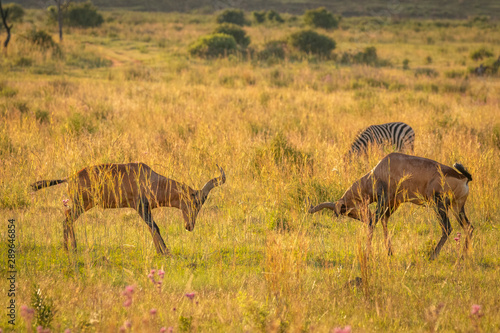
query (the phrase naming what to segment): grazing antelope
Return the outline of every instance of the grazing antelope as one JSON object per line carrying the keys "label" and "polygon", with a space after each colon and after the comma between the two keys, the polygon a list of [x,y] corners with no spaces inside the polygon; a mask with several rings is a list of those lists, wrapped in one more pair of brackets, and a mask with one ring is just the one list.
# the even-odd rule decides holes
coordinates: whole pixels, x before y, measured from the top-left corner
{"label": "grazing antelope", "polygon": [[[467,250],[473,229],[465,213],[464,207],[469,191],[468,182],[472,181],[472,177],[461,164],[455,163],[453,168],[429,159],[397,153],[391,153],[385,157],[369,172],[351,186],[338,201],[321,203],[313,208],[312,204],[308,212],[312,214],[326,208],[333,210],[336,216],[343,215],[359,220],[367,217],[369,230],[368,241],[370,245],[374,227],[378,221],[382,219],[385,241],[389,255],[393,254],[388,234],[387,223],[390,216],[396,211],[400,204],[407,202],[422,205],[428,202],[434,202],[442,230],[442,237],[430,257],[435,260],[446,241],[452,230],[448,216],[449,207],[465,232],[465,250]],[[368,205],[373,202],[377,202],[375,217],[369,212]]]}
{"label": "grazing antelope", "polygon": [[157,174],[147,165],[143,163],[129,163],[127,164],[104,164],[85,168],[68,178],[56,180],[44,180],[35,182],[31,186],[36,191],[43,188],[66,182],[68,183],[68,191],[73,201],[73,206],[65,211],[66,218],[63,225],[64,235],[64,248],[68,250],[68,237],[71,238],[73,248],[76,249],[76,242],[73,225],[77,218],[83,213],[96,206],[104,208],[134,208],[144,220],[149,227],[157,253],[162,254],[168,254],[168,250],[160,234],[160,230],[152,217],[151,210],[160,207],[175,207],[180,209],[185,223],[185,229],[191,232],[194,228],[197,215],[206,200],[209,193],[214,187],[224,184],[226,180],[224,170],[219,167],[221,175],[208,181],[201,190],[195,190],[184,184]]}
{"label": "grazing antelope", "polygon": [[369,145],[378,145],[389,144],[393,146],[397,152],[407,150],[412,152],[414,147],[415,133],[411,126],[405,123],[399,122],[394,122],[378,125],[372,125],[360,132],[352,144],[347,156],[350,157],[354,155],[359,155],[367,151]]}

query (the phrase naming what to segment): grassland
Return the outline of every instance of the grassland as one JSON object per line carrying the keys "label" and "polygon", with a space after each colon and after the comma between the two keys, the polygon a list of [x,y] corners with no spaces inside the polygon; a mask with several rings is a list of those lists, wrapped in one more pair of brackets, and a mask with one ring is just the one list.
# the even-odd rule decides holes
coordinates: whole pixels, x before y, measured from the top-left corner
{"label": "grassland", "polygon": [[[276,10],[281,12],[299,15],[303,14],[305,10],[322,6],[331,11],[346,17],[358,16],[420,18],[456,18],[465,19],[471,16],[484,15],[500,19],[500,5],[498,1],[490,0],[463,1],[445,0],[432,1],[428,0],[408,0],[404,1],[368,0],[337,1],[325,0],[250,0],[246,1],[238,0],[186,0],[182,1],[168,0],[149,0],[145,1],[127,0],[94,0],[93,3],[99,7],[108,10],[113,10],[117,8],[152,12],[161,11],[196,12],[209,13],[228,8],[241,8],[248,11],[259,10]],[[47,3],[36,0],[15,0],[14,2],[33,8],[42,8]]]}
{"label": "grassland", "polygon": [[[352,326],[353,332],[398,331],[494,332],[500,330],[500,176],[500,81],[498,77],[474,77],[467,71],[480,63],[469,58],[472,51],[484,46],[500,55],[500,33],[496,25],[470,26],[464,21],[395,21],[364,18],[345,19],[340,30],[322,32],[337,40],[336,54],[376,46],[379,57],[391,63],[385,67],[347,66],[310,56],[265,62],[235,56],[212,60],[190,58],[186,51],[189,44],[215,27],[213,15],[108,12],[102,28],[67,31],[59,51],[36,48],[24,38],[34,26],[55,32],[55,26],[46,26],[42,11],[30,11],[25,23],[16,25],[9,50],[0,56],[0,236],[0,291],[3,310],[7,301],[7,219],[16,219],[17,305],[31,305],[34,291],[39,287],[48,308],[57,311],[51,325],[54,332],[115,332],[129,320],[132,332],[158,332],[161,327],[173,327],[174,331],[328,332],[336,327]],[[331,214],[306,215],[304,200],[336,200],[351,183],[371,169],[384,154],[376,150],[367,158],[344,164],[343,157],[356,133],[370,124],[404,120],[416,130],[416,154],[450,165],[459,160],[474,175],[466,210],[475,229],[472,251],[464,257],[453,238],[461,229],[453,220],[454,233],[436,261],[428,261],[428,255],[441,233],[432,207],[403,206],[390,220],[394,257],[386,257],[381,227],[376,229],[371,257],[366,255],[364,224],[345,218],[332,218]],[[179,210],[162,209],[152,212],[174,257],[166,258],[156,256],[149,231],[134,210],[91,210],[76,222],[77,253],[65,253],[62,248],[63,200],[67,198],[65,184],[31,194],[29,184],[36,180],[66,177],[86,166],[101,163],[143,161],[160,173],[198,188],[217,174],[216,163],[226,168],[227,183],[213,190],[201,211],[194,232],[185,232]],[[299,22],[245,27],[256,51],[268,40],[279,39],[301,28]],[[5,331],[26,331],[27,322],[19,313],[14,330],[2,312],[0,326]],[[161,288],[153,285],[147,276],[152,268],[166,271]],[[125,286],[135,286],[131,307],[123,307]],[[481,305],[482,318],[470,317],[471,305]],[[350,287],[346,284],[357,277],[364,279],[361,285]],[[409,69],[403,69],[403,59],[409,59]],[[192,302],[184,293],[196,293]]]}

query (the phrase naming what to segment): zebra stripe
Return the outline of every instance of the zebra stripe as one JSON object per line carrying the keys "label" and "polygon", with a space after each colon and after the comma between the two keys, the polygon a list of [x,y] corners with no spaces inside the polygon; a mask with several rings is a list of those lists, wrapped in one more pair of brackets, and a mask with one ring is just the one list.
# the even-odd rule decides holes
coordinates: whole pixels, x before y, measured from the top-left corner
{"label": "zebra stripe", "polygon": [[382,145],[387,143],[392,145],[396,151],[408,150],[413,151],[414,146],[415,134],[414,130],[408,124],[400,122],[395,122],[378,125],[372,125],[359,133],[356,139],[352,144],[348,154],[358,154],[366,152],[368,148],[368,145],[373,144]]}

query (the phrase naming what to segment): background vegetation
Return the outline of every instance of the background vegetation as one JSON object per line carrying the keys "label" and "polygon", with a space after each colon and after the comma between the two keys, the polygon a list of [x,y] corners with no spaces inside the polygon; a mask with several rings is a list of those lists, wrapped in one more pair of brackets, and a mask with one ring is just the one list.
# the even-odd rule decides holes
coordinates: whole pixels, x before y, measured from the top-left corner
{"label": "background vegetation", "polygon": [[[120,329],[157,332],[163,327],[179,331],[329,331],[349,324],[354,332],[391,331],[500,331],[499,274],[500,155],[500,82],[495,62],[500,54],[498,21],[486,18],[457,20],[402,20],[379,17],[342,18],[338,30],[314,30],[336,42],[327,57],[302,52],[289,42],[290,36],[306,28],[301,17],[282,13],[283,22],[273,21],[254,24],[254,16],[245,12],[249,25],[242,27],[250,41],[247,47],[221,57],[200,58],[189,51],[196,42],[217,30],[216,14],[104,12],[102,26],[84,29],[65,26],[64,44],[54,42],[57,28],[47,20],[47,11],[27,10],[22,22],[15,23],[11,43],[0,59],[0,202],[1,240],[7,238],[7,218],[17,219],[17,293],[18,315],[16,330],[23,331],[29,326],[41,325],[54,330],[114,332]],[[457,161],[467,166],[473,177],[466,209],[475,229],[472,251],[462,258],[460,241],[452,240],[461,229],[453,219],[453,233],[437,261],[429,262],[428,255],[441,233],[432,207],[402,206],[389,223],[395,255],[387,258],[380,226],[376,230],[371,257],[365,252],[365,228],[361,223],[329,214],[306,215],[306,197],[315,202],[337,199],[350,184],[371,169],[387,151],[374,150],[368,158],[345,163],[343,157],[357,132],[370,124],[405,121],[416,130],[416,154],[450,165]],[[174,257],[156,257],[149,231],[134,210],[91,210],[76,221],[77,253],[65,253],[62,248],[62,226],[66,184],[32,193],[28,185],[36,180],[63,178],[90,164],[143,161],[160,173],[198,188],[217,174],[216,163],[226,168],[227,184],[214,189],[200,213],[194,232],[185,232],[179,210],[161,209],[152,212]],[[6,265],[0,265],[0,294],[7,295]],[[492,70],[478,77],[474,71],[481,63]],[[1,241],[0,258],[7,259],[7,243]],[[6,315],[0,316],[0,327],[9,332]]]}

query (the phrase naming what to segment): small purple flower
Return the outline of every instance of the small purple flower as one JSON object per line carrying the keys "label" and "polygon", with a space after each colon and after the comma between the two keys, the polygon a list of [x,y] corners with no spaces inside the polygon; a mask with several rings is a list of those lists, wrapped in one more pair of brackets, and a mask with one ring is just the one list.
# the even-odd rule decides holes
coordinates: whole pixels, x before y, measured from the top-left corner
{"label": "small purple flower", "polygon": [[185,296],[192,301],[194,299],[195,295],[195,293],[193,292],[189,293],[186,293]]}
{"label": "small purple flower", "polygon": [[176,307],[173,307],[172,310],[174,313],[176,311]]}
{"label": "small purple flower", "polygon": [[132,303],[132,299],[130,298],[128,298],[124,301],[123,306],[126,307],[130,307]]}
{"label": "small purple flower", "polygon": [[160,269],[159,271],[158,269],[158,274],[161,279],[165,278],[164,277],[165,272],[164,271]]}
{"label": "small purple flower", "polygon": [[152,269],[150,272],[151,275],[154,275],[156,272],[156,270]]}
{"label": "small purple flower", "polygon": [[345,326],[344,328],[339,328],[341,327],[334,328],[333,333],[351,333],[351,326],[347,325],[349,326]]}
{"label": "small purple flower", "polygon": [[163,333],[164,333],[168,330],[164,327],[160,328],[160,331],[158,332]]}
{"label": "small purple flower", "polygon": [[157,314],[157,310],[154,308],[150,310],[150,314],[153,316]]}
{"label": "small purple flower", "polygon": [[63,199],[62,201],[64,206],[67,207],[68,205],[69,199]]}
{"label": "small purple flower", "polygon": [[63,332],[66,333],[71,333],[71,330],[69,329],[67,329]]}
{"label": "small purple flower", "polygon": [[173,331],[173,327],[168,327],[167,329],[167,333],[172,333]]}
{"label": "small purple flower", "polygon": [[480,314],[481,309],[481,305],[473,304],[475,305],[472,305],[471,311],[471,315],[475,316]]}
{"label": "small purple flower", "polygon": [[43,327],[42,326],[38,326],[36,330],[37,330],[37,333],[42,333],[43,331]]}
{"label": "small purple flower", "polygon": [[126,322],[125,320],[124,327],[125,327],[129,329],[133,326],[132,325],[131,321],[127,320]]}
{"label": "small purple flower", "polygon": [[30,308],[25,305],[22,305],[20,308],[20,313],[23,318],[28,322],[31,322],[33,318],[34,314],[34,309]]}
{"label": "small purple flower", "polygon": [[119,332],[125,332],[126,330],[127,329],[123,326],[122,325],[119,329]]}
{"label": "small purple flower", "polygon": [[131,285],[130,285],[126,287],[125,290],[127,293],[131,295],[131,293],[132,295],[135,289],[135,286]]}

